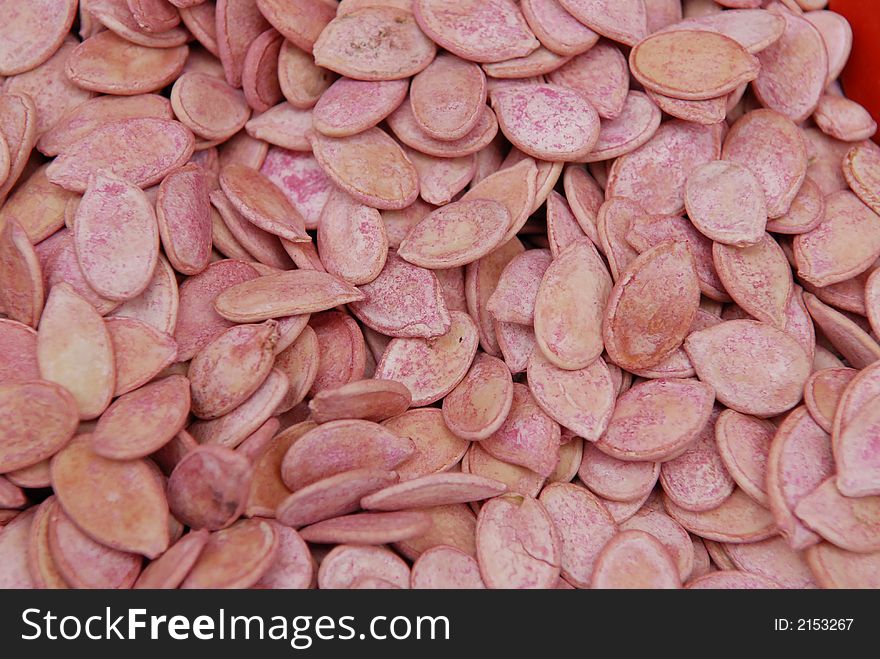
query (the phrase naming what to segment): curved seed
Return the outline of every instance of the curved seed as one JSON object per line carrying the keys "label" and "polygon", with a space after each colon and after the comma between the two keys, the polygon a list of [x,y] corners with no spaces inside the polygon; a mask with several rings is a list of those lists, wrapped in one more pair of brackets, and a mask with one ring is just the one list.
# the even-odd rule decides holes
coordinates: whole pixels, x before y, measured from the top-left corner
{"label": "curved seed", "polygon": [[184,427],[190,408],[189,383],[185,377],[172,375],[120,396],[102,415],[91,436],[92,447],[97,455],[118,460],[134,459],[150,455],[168,442]]}
{"label": "curved seed", "polygon": [[116,461],[100,457],[91,450],[89,438],[85,436],[71,444],[56,455],[51,464],[52,484],[61,507],[80,529],[102,544],[117,550],[140,554],[153,559],[164,552],[169,543],[168,506],[158,472],[143,460]]}
{"label": "curved seed", "polygon": [[810,370],[810,359],[795,339],[769,325],[749,320],[732,320],[692,333],[685,339],[684,347],[700,379],[712,386],[719,401],[740,412],[761,417],[768,417],[789,410],[800,401]]}

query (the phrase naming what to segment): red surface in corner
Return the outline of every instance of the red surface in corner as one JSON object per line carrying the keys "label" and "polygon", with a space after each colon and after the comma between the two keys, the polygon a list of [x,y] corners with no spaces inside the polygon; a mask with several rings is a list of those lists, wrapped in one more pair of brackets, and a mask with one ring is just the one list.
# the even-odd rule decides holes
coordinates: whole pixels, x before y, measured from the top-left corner
{"label": "red surface in corner", "polygon": [[[842,82],[846,95],[864,106],[880,124],[880,3],[875,0],[831,0],[829,8],[847,18],[853,30],[853,50],[842,76]],[[880,142],[880,136],[875,135],[874,140]]]}

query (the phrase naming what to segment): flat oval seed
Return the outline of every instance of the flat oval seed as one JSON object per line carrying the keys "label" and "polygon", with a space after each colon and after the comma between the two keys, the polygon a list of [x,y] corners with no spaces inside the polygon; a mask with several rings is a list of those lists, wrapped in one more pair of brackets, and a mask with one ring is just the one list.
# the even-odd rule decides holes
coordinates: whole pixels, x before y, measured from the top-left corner
{"label": "flat oval seed", "polygon": [[656,365],[680,345],[689,331],[699,305],[700,291],[693,258],[685,242],[666,242],[643,253],[621,273],[610,294],[603,324],[603,336],[606,349],[612,361],[621,367],[632,371]]}
{"label": "flat oval seed", "polygon": [[53,288],[47,301],[37,339],[37,353],[41,378],[60,384],[69,390],[76,401],[81,420],[97,418],[108,405],[115,388],[115,374],[114,357],[110,337],[101,318],[91,305],[78,295],[66,284],[59,284]]}
{"label": "flat oval seed", "polygon": [[488,588],[551,588],[559,578],[562,553],[561,540],[545,507],[534,498],[515,495],[508,495],[488,501],[481,509],[478,518],[476,535],[477,557],[482,578]]}
{"label": "flat oval seed", "polygon": [[234,322],[256,322],[273,318],[312,313],[363,299],[363,295],[352,286],[326,273],[310,270],[295,270],[261,277],[232,286],[215,297],[214,308],[222,316]]}
{"label": "flat oval seed", "polygon": [[716,508],[703,512],[689,511],[678,506],[665,496],[664,503],[669,515],[689,531],[703,538],[720,542],[744,543],[760,541],[777,533],[776,525],[770,511],[762,507],[740,490],[736,488],[732,495]]}
{"label": "flat oval seed", "polygon": [[825,220],[826,207],[825,198],[818,186],[811,178],[807,177],[796,196],[792,202],[788,212],[778,218],[768,221],[767,230],[775,233],[790,234],[797,234],[808,233],[820,225]]}
{"label": "flat oval seed", "polygon": [[550,362],[561,368],[575,370],[586,367],[602,352],[603,346],[601,331],[602,316],[611,291],[611,279],[604,264],[595,248],[589,240],[583,239],[564,250],[551,264],[545,273],[538,291],[535,307],[535,333],[539,347]]}
{"label": "flat oval seed", "polygon": [[605,362],[599,357],[588,366],[578,370],[566,370],[558,368],[548,361],[541,352],[532,352],[528,365],[528,385],[538,405],[553,419],[587,441],[594,442],[603,434],[611,418],[617,391]]}
{"label": "flat oval seed", "polygon": [[337,189],[331,192],[321,214],[317,239],[317,246],[324,266],[328,272],[354,285],[366,284],[376,279],[384,267],[388,252],[388,241],[384,225],[379,211],[359,203],[344,191]]}
{"label": "flat oval seed", "polygon": [[[316,41],[323,30],[334,17],[335,9],[331,4],[320,0],[257,0],[256,4],[263,16],[288,40],[300,48],[311,53]],[[245,44],[249,43],[251,39],[246,39]]]}
{"label": "flat oval seed", "polygon": [[832,432],[833,421],[840,401],[844,391],[850,383],[859,373],[856,369],[848,368],[824,368],[813,372],[805,385],[804,402],[814,420],[827,432]]}
{"label": "flat oval seed", "polygon": [[221,187],[232,205],[248,220],[263,230],[294,242],[308,242],[309,238],[305,231],[304,220],[296,209],[292,206],[279,188],[257,170],[240,164],[229,164],[222,169],[219,179]]}
{"label": "flat oval seed", "polygon": [[324,92],[332,83],[335,76],[330,72],[316,65],[310,54],[305,52],[289,41],[285,40],[282,44],[278,59],[278,75],[281,91],[289,103],[295,107],[302,109],[307,109],[314,106]]}
{"label": "flat oval seed", "polygon": [[353,469],[370,468],[391,470],[413,454],[414,448],[413,442],[407,438],[399,436],[372,422],[361,420],[341,420],[324,424],[307,433],[294,444],[285,456],[281,469],[283,480],[291,490],[295,491],[320,480]]}
{"label": "flat oval seed", "polygon": [[623,108],[618,116],[602,123],[597,141],[590,153],[585,159],[586,162],[596,162],[617,157],[633,151],[651,139],[659,127],[662,113],[658,107],[650,98],[641,92],[631,91],[627,95]]}
{"label": "flat oval seed", "polygon": [[430,529],[432,522],[431,517],[419,511],[399,511],[401,512],[363,513],[344,516],[318,522],[300,530],[301,537],[309,543],[338,544],[378,545],[406,540],[422,535]]}
{"label": "flat oval seed", "polygon": [[308,138],[320,166],[335,183],[361,202],[378,209],[400,209],[410,205],[418,195],[418,174],[397,143],[379,128],[371,128],[359,134],[344,138],[333,138],[312,133]]}
{"label": "flat oval seed", "polygon": [[54,505],[49,515],[47,533],[48,548],[53,562],[60,575],[71,587],[81,589],[93,588],[114,589],[126,589],[131,587],[141,570],[142,559],[139,555],[120,551],[104,546],[88,536],[76,526],[58,505]]}
{"label": "flat oval seed", "polygon": [[716,269],[725,289],[741,308],[756,319],[784,329],[787,323],[787,309],[793,286],[790,267],[782,250],[771,236],[765,233],[757,244],[739,248],[715,242],[713,246],[713,258]]}
{"label": "flat oval seed", "polygon": [[481,2],[476,0],[414,0],[413,12],[420,28],[431,39],[443,48],[462,58],[476,62],[496,62],[527,55],[540,46],[515,3],[510,0],[485,0]]}
{"label": "flat oval seed", "polygon": [[470,440],[478,440],[485,439],[498,430],[510,411],[514,389],[509,369],[501,360],[480,352],[476,358],[467,375],[443,400],[443,417],[449,429],[458,436]]}
{"label": "flat oval seed", "polygon": [[278,70],[279,53],[284,39],[275,29],[268,29],[251,42],[245,58],[242,74],[242,86],[247,104],[256,111],[262,112],[266,111],[283,99],[280,86]]}
{"label": "flat oval seed", "polygon": [[48,181],[46,174],[47,166],[41,166],[17,187],[0,210],[0,225],[11,220],[16,221],[27,234],[32,243],[36,244],[54,234],[64,224],[64,213],[67,202],[75,195]]}
{"label": "flat oval seed", "polygon": [[633,46],[647,35],[647,15],[645,3],[634,0],[626,0],[618,2],[610,2],[606,0],[560,0],[560,4],[570,13],[582,23],[596,32],[611,39],[628,45]]}
{"label": "flat oval seed", "polygon": [[754,244],[763,237],[766,224],[767,212],[763,191],[756,177],[744,166],[733,162],[715,161],[694,169],[689,175],[685,190],[685,200],[688,216],[700,232],[716,242],[741,247]]}
{"label": "flat oval seed", "polygon": [[261,140],[285,148],[300,151],[309,151],[307,136],[312,124],[312,112],[308,110],[300,110],[286,103],[281,103],[246,122],[245,129],[248,135],[255,139]]}
{"label": "flat oval seed", "polygon": [[757,55],[761,71],[752,85],[756,95],[763,105],[787,116],[796,123],[800,123],[812,114],[825,87],[828,73],[828,56],[822,36],[816,28],[804,18],[788,11],[774,8],[774,12],[785,20],[785,31],[777,41]]}
{"label": "flat oval seed", "polygon": [[74,442],[56,455],[51,464],[52,485],[62,507],[80,529],[102,544],[118,550],[141,554],[149,558],[157,558],[169,545],[168,507],[161,481],[149,463],[143,460],[117,461],[100,457],[92,451],[86,438]]}
{"label": "flat oval seed", "polygon": [[791,412],[780,425],[772,441],[768,457],[766,486],[770,507],[781,535],[787,539],[791,547],[797,550],[803,549],[818,542],[819,537],[803,525],[794,512],[798,503],[834,472],[834,463],[830,437],[811,418],[806,408],[800,407]]}
{"label": "flat oval seed", "polygon": [[252,114],[242,92],[230,86],[223,80],[208,74],[197,72],[187,72],[180,76],[173,85],[170,98],[176,117],[198,136],[206,140],[226,140],[242,129]]}
{"label": "flat oval seed", "polygon": [[369,578],[379,578],[400,588],[409,588],[410,569],[406,562],[393,552],[385,547],[341,545],[331,550],[321,563],[318,573],[318,587],[322,589],[345,588],[352,588],[357,581]]}
{"label": "flat oval seed", "polygon": [[334,82],[321,96],[314,108],[312,122],[314,129],[329,137],[345,137],[359,133],[378,124],[396,109],[406,98],[408,86],[404,80],[361,81],[343,77]]}
{"label": "flat oval seed", "polygon": [[499,202],[487,199],[474,199],[454,202],[432,212],[410,231],[399,247],[398,254],[404,259],[416,265],[432,269],[450,268],[469,264],[488,254],[501,244],[510,225],[511,219],[509,211]]}
{"label": "flat oval seed", "polygon": [[19,5],[13,1],[3,2],[2,13],[8,17],[0,31],[0,75],[7,76],[31,70],[51,57],[60,46],[72,25],[77,13],[77,2],[73,0],[64,0],[57,2],[50,0],[38,0],[25,6]]}
{"label": "flat oval seed", "polygon": [[217,530],[229,526],[241,515],[247,503],[253,467],[250,461],[242,454],[221,446],[198,446],[185,455],[177,465],[168,480],[167,493],[169,506],[176,519],[194,529]]}
{"label": "flat oval seed", "polygon": [[880,550],[880,496],[847,497],[841,494],[836,487],[834,478],[829,478],[813,491],[802,498],[795,508],[795,513],[800,520],[817,533],[840,548],[859,553],[868,553]]}
{"label": "flat oval seed", "polygon": [[364,419],[372,421],[379,421],[405,412],[411,401],[411,395],[405,385],[389,380],[360,380],[332,389],[326,389],[317,393],[309,403],[312,419],[319,423],[342,419]]}
{"label": "flat oval seed", "polygon": [[35,465],[57,453],[72,437],[78,423],[76,401],[66,389],[54,383],[34,379],[26,382],[0,384],[0,473],[5,473]]}
{"label": "flat oval seed", "polygon": [[96,454],[112,459],[123,460],[145,457],[163,446],[184,427],[189,410],[189,383],[186,378],[178,375],[171,376],[144,386],[117,399],[101,417],[91,437],[92,447]]}
{"label": "flat oval seed", "polygon": [[403,481],[431,474],[450,470],[460,462],[468,449],[470,442],[455,435],[446,425],[441,411],[436,408],[419,408],[410,410],[383,422],[382,426],[399,436],[409,438],[415,447],[413,454],[395,467]]}
{"label": "flat oval seed", "polygon": [[607,429],[596,445],[602,451],[618,459],[647,461],[670,460],[682,454],[696,438],[710,417],[714,395],[709,385],[690,379],[657,379],[639,383],[624,393],[618,400]]}
{"label": "flat oval seed", "polygon": [[541,279],[552,260],[551,254],[546,250],[529,250],[513,258],[503,270],[494,291],[487,302],[486,308],[496,320],[503,322],[512,322],[524,324],[532,324],[534,319],[534,302]]}
{"label": "flat oval seed", "polygon": [[[876,212],[880,209],[880,197],[876,192],[876,186],[880,176],[880,151],[869,142],[851,147],[845,154],[842,163],[842,169],[846,182],[853,191],[862,201]],[[839,189],[845,189],[844,185]]]}
{"label": "flat oval seed", "polygon": [[139,295],[116,307],[112,312],[114,316],[134,318],[147,323],[159,331],[169,334],[173,332],[175,328],[179,303],[179,296],[176,277],[174,271],[165,259],[160,253],[152,279],[145,290]]}
{"label": "flat oval seed", "polygon": [[415,18],[410,12],[392,7],[368,7],[340,16],[329,23],[315,43],[314,52],[316,64],[351,78],[363,80],[390,80],[406,78],[416,74],[430,64],[436,53],[436,46],[419,28]]}
{"label": "flat oval seed", "polygon": [[192,412],[201,418],[215,418],[230,412],[252,395],[263,382],[273,367],[278,331],[275,320],[258,325],[240,325],[228,329],[196,354],[189,366],[188,375],[192,391]]}
{"label": "flat oval seed", "polygon": [[73,83],[84,89],[108,94],[129,95],[158,91],[174,80],[182,72],[189,49],[184,45],[168,48],[153,48],[135,44],[108,30],[95,35],[87,39],[74,49],[66,63],[67,74]]}
{"label": "flat oval seed", "polygon": [[411,588],[416,589],[484,589],[485,585],[479,572],[479,567],[475,559],[467,554],[455,548],[448,546],[438,546],[422,553],[413,565],[411,575]]}
{"label": "flat oval seed", "polygon": [[574,586],[580,588],[589,588],[595,562],[602,548],[617,533],[617,526],[600,500],[583,487],[567,483],[556,483],[545,487],[538,499],[544,506],[560,537],[561,551],[561,575]]}
{"label": "flat oval seed", "polygon": [[74,231],[74,243],[83,275],[93,290],[103,297],[114,300],[128,300],[137,296],[146,289],[152,279],[158,258],[159,234],[155,211],[146,194],[137,186],[101,171],[90,181],[77,210]]}
{"label": "flat oval seed", "polygon": [[46,172],[50,181],[72,191],[81,193],[85,191],[91,176],[102,170],[143,188],[159,183],[169,172],[186,163],[193,153],[194,138],[191,132],[180,123],[158,118],[147,117],[114,120],[101,125],[63,151],[48,167]]}
{"label": "flat oval seed", "polygon": [[491,98],[502,132],[517,148],[534,157],[552,161],[581,161],[591,152],[599,137],[599,118],[596,111],[587,99],[576,91],[557,85],[523,85],[493,91]]}
{"label": "flat oval seed", "polygon": [[478,346],[477,327],[467,314],[460,312],[452,312],[450,330],[442,336],[429,340],[418,338],[396,338],[390,342],[376,368],[375,377],[401,382],[412,392],[412,406],[424,406],[436,401],[450,392],[465,376],[472,362]]}
{"label": "flat oval seed", "polygon": [[726,469],[738,486],[748,495],[764,506],[769,506],[766,484],[767,462],[771,441],[777,429],[771,422],[741,414],[733,410],[723,410],[715,423],[714,432],[718,451]]}
{"label": "flat oval seed", "polygon": [[585,444],[581,463],[578,472],[578,476],[590,490],[607,500],[624,502],[643,501],[653,489],[659,476],[661,464],[651,462],[634,462],[619,460],[604,453],[592,444]]}
{"label": "flat oval seed", "polygon": [[633,529],[621,531],[608,542],[596,559],[591,581],[591,588],[613,589],[651,588],[676,589],[682,587],[677,565],[664,545],[652,535],[644,531]]}
{"label": "flat oval seed", "polygon": [[710,510],[721,504],[733,491],[735,485],[734,481],[726,469],[717,446],[715,435],[716,411],[712,415],[695,440],[680,456],[661,465],[660,482],[664,492],[676,505],[689,510],[700,511]]}
{"label": "flat oval seed", "polygon": [[685,529],[662,511],[644,509],[620,525],[622,530],[641,530],[653,536],[663,544],[677,565],[680,577],[684,580],[690,577],[699,567],[695,565],[697,548],[701,547],[707,563],[710,559],[705,549],[695,537],[689,535]]}
{"label": "flat oval seed", "polygon": [[719,33],[699,31],[693,32],[684,30],[660,32],[641,41],[630,53],[629,63],[634,77],[647,88],[664,95],[685,100],[705,100],[718,97],[733,91],[740,85],[756,79],[760,68],[757,60],[752,56],[736,41]]}
{"label": "flat oval seed", "polygon": [[277,529],[272,523],[262,520],[241,520],[231,527],[212,533],[191,571],[180,585],[181,589],[234,588],[249,588],[257,582],[269,571],[277,556],[279,543]]}
{"label": "flat oval seed", "polygon": [[360,506],[366,510],[393,511],[479,501],[504,494],[507,490],[507,486],[499,481],[465,473],[442,473],[428,475],[388,486],[362,498]]}
{"label": "flat oval seed", "polygon": [[598,34],[584,25],[562,7],[558,0],[527,0],[520,3],[520,8],[531,29],[546,48],[561,55],[576,55],[589,50],[595,45],[599,38]]}
{"label": "flat oval seed", "polygon": [[299,489],[282,500],[275,511],[275,516],[280,523],[293,528],[298,528],[329,519],[355,512],[360,509],[360,500],[364,497],[398,482],[397,472],[366,468],[350,470],[325,478]]}
{"label": "flat oval seed", "polygon": [[254,588],[279,589],[306,589],[314,587],[315,571],[315,563],[309,548],[305,542],[295,530],[276,524],[275,528],[279,543],[276,561],[257,583]]}
{"label": "flat oval seed", "polygon": [[358,288],[364,296],[363,300],[351,302],[349,307],[353,314],[366,326],[385,335],[393,337],[416,337],[429,338],[443,335],[450,330],[449,310],[443,296],[436,272],[413,265],[403,260],[394,252],[390,252],[382,270],[371,282]]}
{"label": "flat oval seed", "polygon": [[[213,32],[213,38],[216,42],[215,50],[222,64],[227,82],[234,87],[241,87],[246,55],[251,42],[270,27],[259,10],[256,2],[232,2],[221,0],[216,6],[214,25],[203,29]],[[205,24],[211,22],[211,15],[201,17]]]}
{"label": "flat oval seed", "polygon": [[136,589],[170,589],[177,588],[194,565],[210,536],[207,530],[191,531],[185,535],[173,545],[161,556],[147,565],[132,587]]}
{"label": "flat oval seed", "polygon": [[156,213],[162,245],[169,260],[177,271],[189,275],[194,275],[205,269],[209,261],[212,242],[212,236],[207,178],[204,170],[192,163],[172,172],[161,181],[156,205]]}
{"label": "flat oval seed", "polygon": [[628,94],[629,74],[626,59],[615,44],[602,41],[587,51],[575,57],[548,75],[549,81],[555,84],[570,88],[579,92],[588,99],[602,119],[611,120],[619,117],[623,112]]}
{"label": "flat oval seed", "polygon": [[434,139],[451,141],[463,138],[476,126],[483,112],[487,92],[486,77],[480,67],[446,52],[438,56],[428,67],[413,78],[409,100],[414,118],[422,130]]}
{"label": "flat oval seed", "polygon": [[676,30],[697,30],[721,33],[735,40],[751,53],[755,54],[768,47],[781,37],[785,29],[785,22],[780,15],[766,11],[751,9],[736,9],[729,11],[724,11],[697,16],[691,16],[684,20],[665,27],[663,31]]}
{"label": "flat oval seed", "polygon": [[769,417],[791,409],[799,402],[810,371],[810,361],[805,352],[793,338],[769,325],[750,320],[732,320],[690,334],[683,345],[699,377],[714,388],[719,401],[740,412],[761,417]]}
{"label": "flat oval seed", "polygon": [[539,408],[527,386],[516,383],[514,387],[513,400],[510,412],[504,422],[495,433],[481,442],[481,447],[498,459],[525,467],[539,474],[545,478],[552,474],[559,460],[559,448],[561,433],[559,425]]}
{"label": "flat oval seed", "polygon": [[0,280],[3,284],[0,294],[0,305],[9,318],[31,326],[36,326],[43,308],[44,296],[44,285],[38,256],[32,246],[27,234],[14,219],[8,219],[0,232]]}
{"label": "flat oval seed", "polygon": [[853,194],[847,191],[841,191],[827,196],[825,218],[821,224],[809,232],[795,236],[793,248],[799,276],[815,286],[825,286],[847,280],[867,270],[880,255],[880,218]]}
{"label": "flat oval seed", "polygon": [[841,140],[853,142],[870,139],[876,132],[878,125],[865,108],[857,103],[847,98],[826,93],[821,96],[819,102],[813,115],[813,119],[822,131],[831,136]]}
{"label": "flat oval seed", "polygon": [[649,90],[648,96],[660,109],[674,117],[705,125],[712,125],[724,120],[727,106],[730,95],[724,95],[712,99],[700,100],[683,100],[662,95]]}
{"label": "flat oval seed", "polygon": [[853,367],[862,369],[880,359],[880,346],[868,332],[847,316],[824,304],[811,294],[804,294],[804,301],[810,315],[815,323],[836,350],[840,352]]}

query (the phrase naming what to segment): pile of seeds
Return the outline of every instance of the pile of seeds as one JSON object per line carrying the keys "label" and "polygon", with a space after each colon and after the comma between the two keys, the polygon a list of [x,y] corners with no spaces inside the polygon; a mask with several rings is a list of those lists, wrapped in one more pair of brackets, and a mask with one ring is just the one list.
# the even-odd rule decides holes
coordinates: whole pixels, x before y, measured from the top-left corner
{"label": "pile of seeds", "polygon": [[743,588],[880,587],[880,150],[869,141],[877,125],[836,83],[851,48],[851,27],[820,0],[192,0],[0,0],[0,587],[81,588],[621,588]]}

